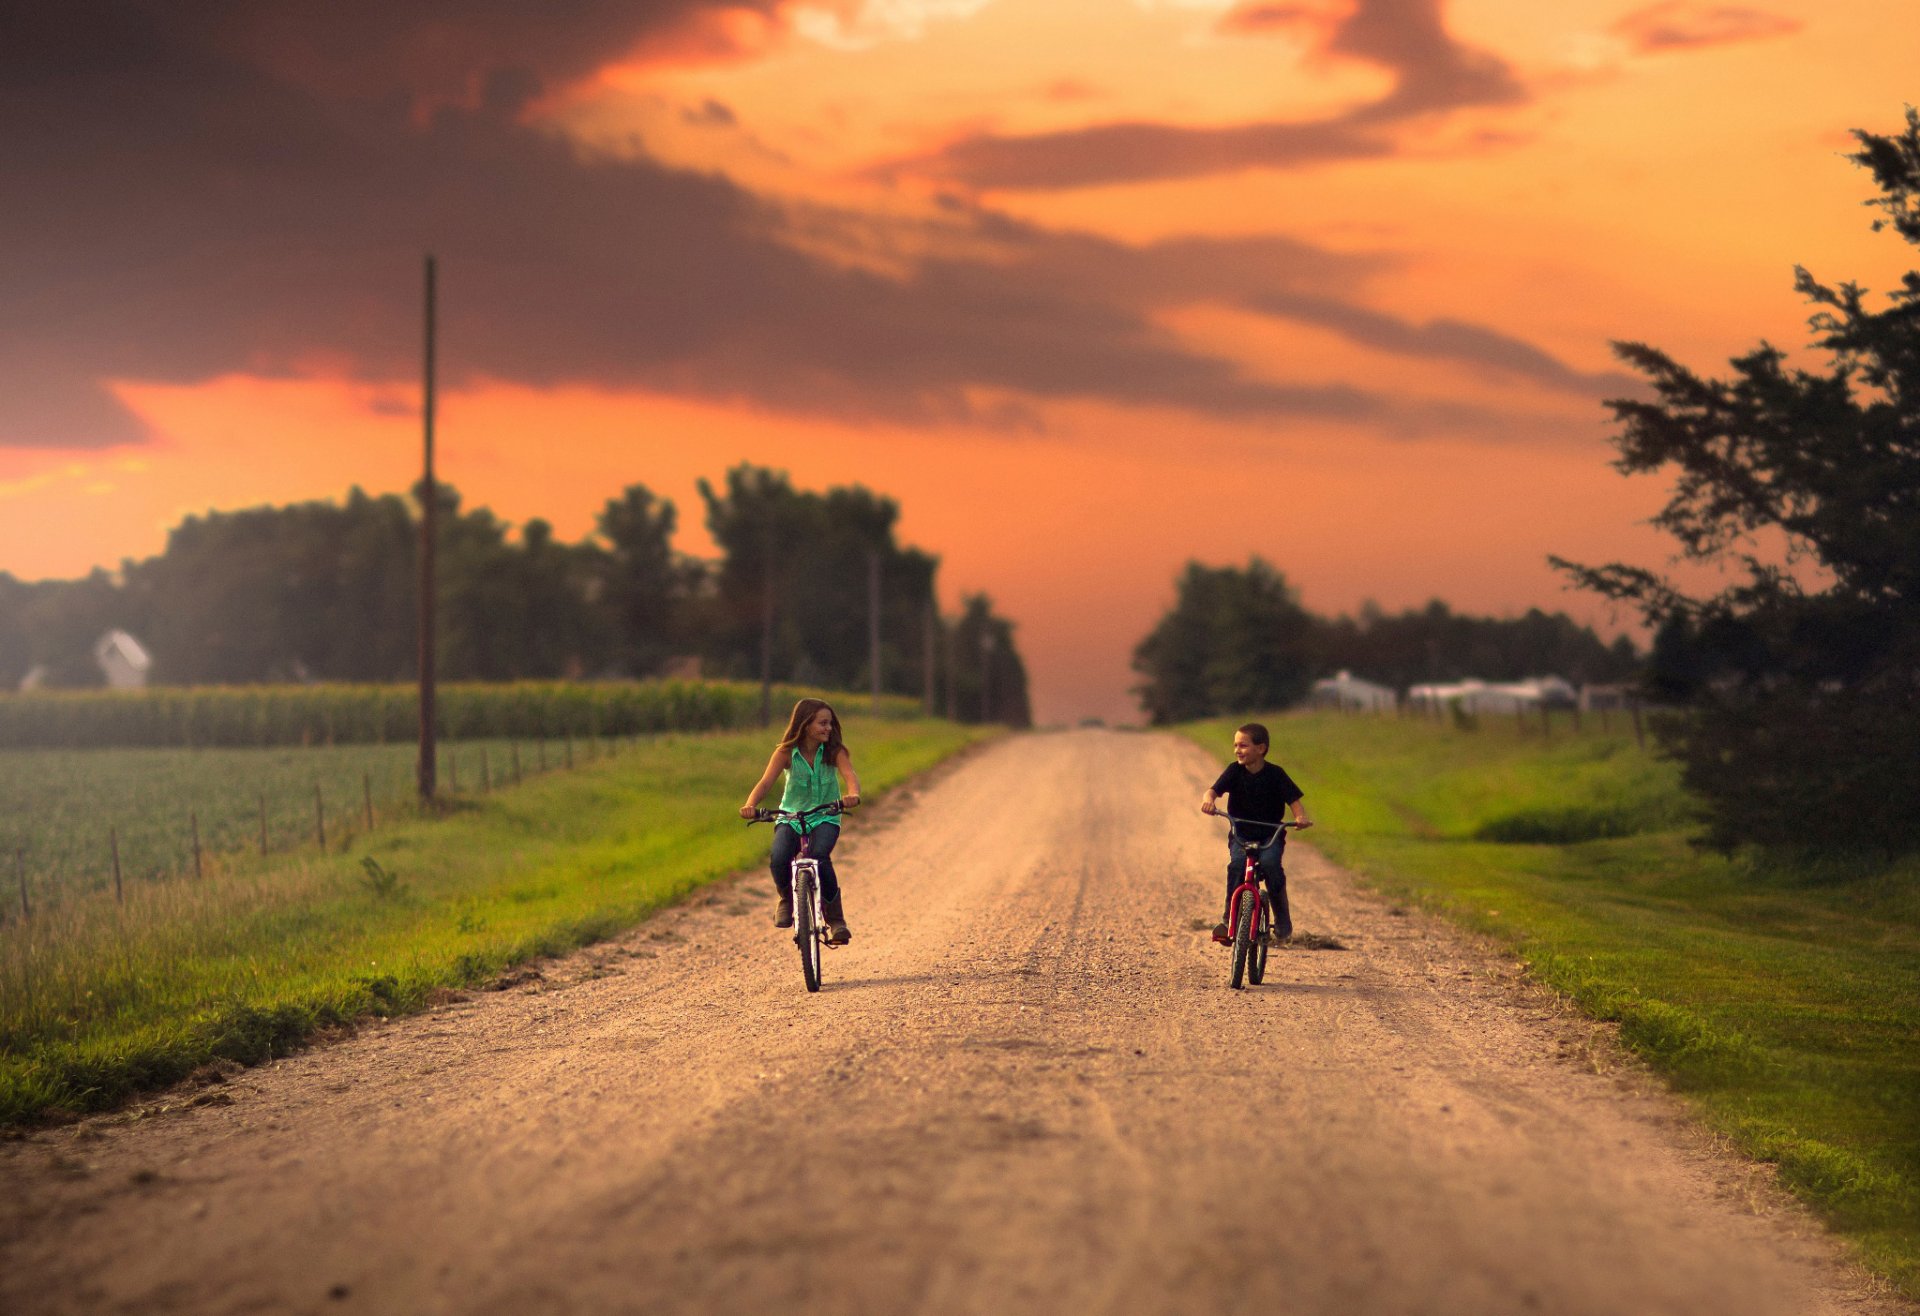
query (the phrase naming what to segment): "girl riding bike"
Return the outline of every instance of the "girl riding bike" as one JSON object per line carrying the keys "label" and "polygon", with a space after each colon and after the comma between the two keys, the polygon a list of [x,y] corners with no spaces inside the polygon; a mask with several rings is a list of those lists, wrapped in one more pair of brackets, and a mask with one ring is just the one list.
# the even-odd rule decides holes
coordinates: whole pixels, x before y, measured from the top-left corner
{"label": "girl riding bike", "polygon": [[[787,730],[738,813],[749,821],[781,772],[788,776],[779,808],[785,812],[802,815],[836,799],[845,809],[859,805],[859,781],[842,738],[842,727],[833,709],[825,701],[805,697],[796,703]],[[779,929],[793,926],[792,864],[799,850],[802,831],[808,838],[811,857],[818,860],[823,912],[833,945],[844,945],[851,941],[831,853],[840,831],[837,816],[780,823],[775,829],[770,862],[778,897],[774,923]]]}

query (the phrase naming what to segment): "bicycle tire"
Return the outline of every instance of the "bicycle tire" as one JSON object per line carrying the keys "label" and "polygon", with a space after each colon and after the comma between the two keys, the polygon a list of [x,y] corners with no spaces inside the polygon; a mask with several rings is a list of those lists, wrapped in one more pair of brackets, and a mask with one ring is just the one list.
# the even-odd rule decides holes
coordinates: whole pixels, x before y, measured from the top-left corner
{"label": "bicycle tire", "polygon": [[796,873],[793,886],[795,910],[795,941],[799,949],[806,990],[811,993],[820,990],[819,940],[815,919],[816,906],[812,874],[803,871]]}
{"label": "bicycle tire", "polygon": [[1263,984],[1267,962],[1271,929],[1271,918],[1266,904],[1263,899],[1260,903],[1260,915],[1257,921],[1249,953],[1248,968],[1248,981],[1253,985]]}
{"label": "bicycle tire", "polygon": [[1250,898],[1242,898],[1235,923],[1230,987],[1235,990],[1241,989],[1253,939],[1254,901]]}

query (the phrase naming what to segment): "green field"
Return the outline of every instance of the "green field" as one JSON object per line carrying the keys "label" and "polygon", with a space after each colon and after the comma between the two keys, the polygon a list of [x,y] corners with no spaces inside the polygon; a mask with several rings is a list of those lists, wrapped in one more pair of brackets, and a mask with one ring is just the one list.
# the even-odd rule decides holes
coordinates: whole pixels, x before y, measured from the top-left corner
{"label": "green field", "polygon": [[[1674,767],[1637,748],[1630,735],[1574,734],[1563,720],[1551,740],[1499,718],[1472,730],[1428,721],[1318,715],[1273,719],[1274,755],[1306,790],[1317,823],[1313,843],[1384,893],[1427,906],[1509,945],[1538,976],[1599,1018],[1619,1021],[1621,1039],[1665,1074],[1705,1121],[1755,1156],[1778,1164],[1783,1179],[1860,1247],[1861,1257],[1913,1296],[1920,1296],[1920,862],[1788,861],[1716,856],[1689,845],[1688,810]],[[1192,738],[1226,761],[1232,723],[1186,727]]]}
{"label": "green field", "polygon": [[[269,747],[359,744],[411,744],[418,738],[418,690],[411,684],[362,685],[318,683],[293,685],[155,687],[139,690],[38,691],[0,694],[0,749]],[[438,686],[435,724],[443,740],[627,736],[674,731],[742,729],[758,724],[762,693],[757,684],[736,681],[651,679],[647,680],[455,682]],[[889,694],[878,710],[889,716],[916,716],[919,701]],[[783,710],[809,691],[781,685],[772,688],[772,707]]]}
{"label": "green field", "polygon": [[[111,886],[113,841],[117,839],[123,882],[133,883],[193,872],[192,830],[197,820],[203,855],[202,870],[226,856],[260,854],[263,806],[269,851],[317,847],[323,829],[331,850],[365,830],[369,798],[377,825],[414,813],[415,746],[370,744],[279,749],[148,749],[0,750],[0,916],[18,912],[18,881],[24,875],[34,904]],[[570,755],[578,765],[630,749],[631,741],[444,741],[438,754],[441,790],[465,798],[513,782],[516,757],[521,780],[562,767]]]}
{"label": "green field", "polygon": [[[180,1077],[215,1057],[252,1062],[294,1047],[315,1029],[362,1015],[413,1009],[435,988],[482,981],[511,963],[607,937],[703,883],[763,860],[768,837],[741,825],[732,813],[765,763],[769,732],[650,737],[608,756],[486,795],[466,794],[443,819],[397,819],[322,855],[315,847],[262,860],[236,856],[198,881],[183,876],[130,883],[123,904],[104,891],[72,895],[0,928],[0,1123],[19,1121],[45,1108],[97,1109]],[[848,719],[848,739],[869,798],[992,732],[933,721]]]}

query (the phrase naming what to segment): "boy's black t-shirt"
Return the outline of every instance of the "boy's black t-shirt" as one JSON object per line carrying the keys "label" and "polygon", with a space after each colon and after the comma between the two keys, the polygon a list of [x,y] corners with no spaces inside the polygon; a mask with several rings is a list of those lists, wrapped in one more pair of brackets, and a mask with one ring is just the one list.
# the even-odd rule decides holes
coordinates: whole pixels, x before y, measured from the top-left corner
{"label": "boy's black t-shirt", "polygon": [[1212,786],[1215,793],[1229,796],[1229,810],[1233,817],[1268,823],[1280,822],[1285,816],[1287,806],[1303,798],[1304,794],[1283,769],[1269,760],[1258,773],[1250,772],[1236,760],[1228,766]]}

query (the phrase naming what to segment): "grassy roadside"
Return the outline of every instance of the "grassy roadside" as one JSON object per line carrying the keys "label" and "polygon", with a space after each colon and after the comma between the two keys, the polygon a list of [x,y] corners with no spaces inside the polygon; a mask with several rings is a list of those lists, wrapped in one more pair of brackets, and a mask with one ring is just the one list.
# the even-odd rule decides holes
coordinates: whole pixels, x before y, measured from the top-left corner
{"label": "grassy roadside", "polygon": [[[768,732],[659,736],[613,758],[457,805],[449,817],[394,824],[358,839],[349,853],[236,864],[206,878],[138,884],[121,906],[104,897],[72,900],[31,921],[0,928],[0,1125],[45,1111],[101,1109],[141,1090],[164,1085],[217,1058],[250,1063],[284,1052],[325,1026],[418,1008],[434,989],[480,982],[519,960],[574,948],[614,934],[696,887],[758,861],[768,835],[746,829],[731,815],[764,763]],[[847,733],[869,799],[990,733],[941,722],[848,719]]]}
{"label": "grassy roadside", "polygon": [[[1536,975],[1598,1018],[1619,1021],[1621,1038],[1683,1092],[1703,1120],[1759,1159],[1778,1163],[1782,1179],[1857,1245],[1862,1259],[1911,1296],[1920,1298],[1920,863],[1773,863],[1703,854],[1687,844],[1686,807],[1671,770],[1621,736],[1522,733],[1504,721],[1469,731],[1431,722],[1316,715],[1273,719],[1274,756],[1307,790],[1317,822],[1313,843],[1378,889],[1430,908],[1509,945]],[[1224,763],[1231,722],[1182,728]]]}

